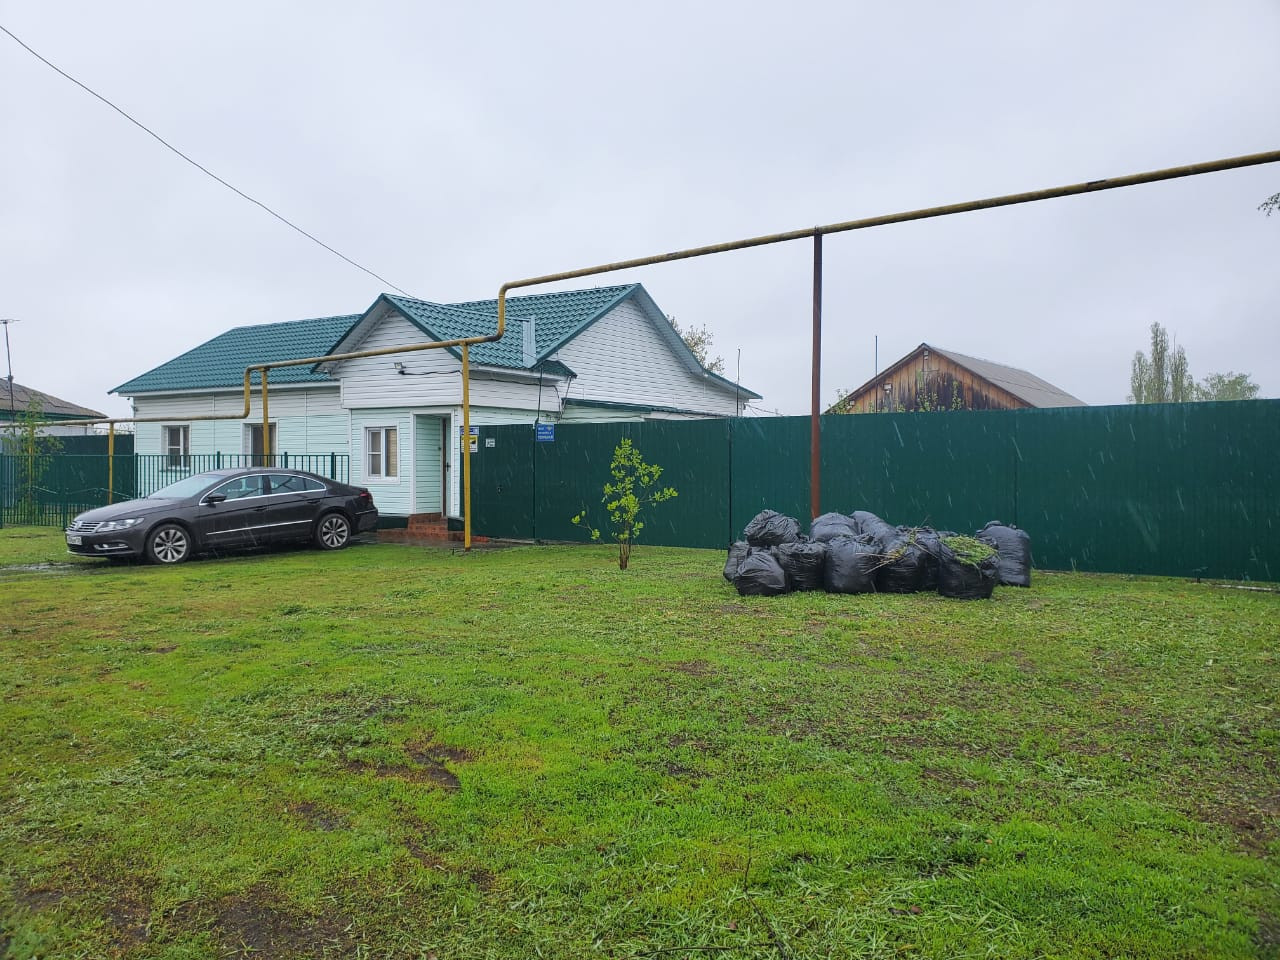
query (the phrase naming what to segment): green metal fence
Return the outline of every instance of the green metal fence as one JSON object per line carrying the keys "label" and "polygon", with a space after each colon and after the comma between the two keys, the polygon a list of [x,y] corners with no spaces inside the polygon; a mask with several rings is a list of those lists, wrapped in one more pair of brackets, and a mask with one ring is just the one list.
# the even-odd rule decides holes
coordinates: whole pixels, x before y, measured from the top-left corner
{"label": "green metal fence", "polygon": [[[992,518],[1017,523],[1032,535],[1036,565],[1042,568],[1280,581],[1280,400],[1217,403],[1115,406],[1032,410],[834,416],[821,419],[823,510],[869,509],[891,521],[971,532]],[[771,508],[805,519],[809,511],[808,418],[794,418],[556,425],[552,442],[538,442],[530,425],[483,427],[473,463],[473,529],[478,536],[581,541],[585,534],[569,520],[584,507],[601,512],[600,493],[617,440],[628,436],[680,495],[651,512],[641,541],[657,544],[723,548],[760,509]]]}
{"label": "green metal fence", "polygon": [[109,458],[104,454],[58,453],[30,456],[0,454],[0,525],[66,526],[76,514],[95,507],[147,495],[183,477],[215,469],[265,465],[311,472],[347,483],[349,477],[349,455],[341,454],[294,455],[285,453],[268,457],[218,453],[186,456],[115,454],[114,469],[109,472]]}

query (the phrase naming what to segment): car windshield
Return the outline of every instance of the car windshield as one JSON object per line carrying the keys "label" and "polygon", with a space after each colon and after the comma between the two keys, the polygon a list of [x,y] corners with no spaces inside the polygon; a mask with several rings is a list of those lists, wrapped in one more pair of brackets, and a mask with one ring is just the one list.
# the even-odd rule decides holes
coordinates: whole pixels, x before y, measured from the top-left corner
{"label": "car windshield", "polygon": [[225,479],[225,475],[221,474],[206,473],[187,477],[159,489],[148,495],[147,499],[186,499],[197,495],[210,486],[217,482]]}

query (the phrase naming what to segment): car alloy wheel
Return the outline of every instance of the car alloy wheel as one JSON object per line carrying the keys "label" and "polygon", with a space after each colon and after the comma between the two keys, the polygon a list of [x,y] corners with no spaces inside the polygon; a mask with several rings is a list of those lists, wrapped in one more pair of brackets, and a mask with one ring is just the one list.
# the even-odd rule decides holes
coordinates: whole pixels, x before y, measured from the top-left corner
{"label": "car alloy wheel", "polygon": [[319,524],[316,535],[317,544],[323,549],[330,550],[335,550],[346,546],[350,538],[350,524],[342,514],[330,513],[323,517]]}
{"label": "car alloy wheel", "polygon": [[150,536],[148,542],[148,553],[153,562],[164,564],[175,564],[184,561],[190,553],[190,539],[185,529],[175,524],[165,524],[155,530]]}

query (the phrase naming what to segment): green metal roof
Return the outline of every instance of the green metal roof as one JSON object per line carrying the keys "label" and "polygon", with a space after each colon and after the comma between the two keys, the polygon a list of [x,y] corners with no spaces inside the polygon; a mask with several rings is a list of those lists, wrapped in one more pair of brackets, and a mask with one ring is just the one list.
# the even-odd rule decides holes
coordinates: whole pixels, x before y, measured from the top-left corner
{"label": "green metal roof", "polygon": [[[430,338],[444,340],[486,335],[495,329],[497,300],[442,304],[383,293],[365,313],[359,314],[235,328],[113,389],[126,395],[240,386],[245,368],[251,364],[355,350],[348,341],[365,321],[372,322],[377,308],[386,303],[404,316]],[[471,359],[475,364],[528,371],[625,299],[635,296],[643,310],[659,325],[673,347],[693,369],[702,369],[679,337],[663,320],[661,313],[639,283],[507,298],[507,325],[502,340],[472,346]],[[329,373],[312,367],[292,367],[271,371],[271,384],[334,382]],[[535,363],[526,363],[523,346],[524,325],[518,321],[534,319]],[[706,376],[732,390],[734,384],[714,374]],[[738,387],[744,397],[758,397],[757,393]]]}
{"label": "green metal roof", "polygon": [[[110,392],[131,395],[150,392],[164,392],[236,386],[242,385],[245,368],[250,364],[322,355],[328,352],[360,317],[359,314],[235,328],[115,388]],[[271,371],[270,378],[272,384],[312,382],[332,382],[330,377],[309,367],[291,367]]]}
{"label": "green metal roof", "polygon": [[[522,332],[510,321],[531,318],[535,321],[536,352],[539,358],[547,356],[587,325],[600,317],[640,288],[640,284],[626,284],[572,291],[523,296],[508,296],[506,303],[507,332],[500,344],[514,335],[518,353]],[[490,331],[497,314],[497,303],[495,299],[452,304],[454,308],[485,316],[490,320]]]}
{"label": "green metal roof", "polygon": [[[520,320],[533,319],[536,359],[543,359],[579,331],[631,294],[639,285],[632,284],[522,297],[508,297],[504,336],[499,341],[475,345],[471,349],[472,361],[479,364],[516,369],[529,369],[531,365],[525,362],[523,347],[524,330]],[[427,334],[442,340],[484,335],[492,332],[496,322],[497,300],[444,305],[386,294],[379,299],[391,304]],[[450,352],[461,355],[456,347]]]}

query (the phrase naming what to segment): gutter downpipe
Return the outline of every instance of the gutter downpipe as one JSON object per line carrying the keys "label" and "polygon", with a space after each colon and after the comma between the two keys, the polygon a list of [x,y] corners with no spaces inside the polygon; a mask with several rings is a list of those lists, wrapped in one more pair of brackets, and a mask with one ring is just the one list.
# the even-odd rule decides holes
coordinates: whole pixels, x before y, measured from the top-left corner
{"label": "gutter downpipe", "polygon": [[[1205,174],[1280,161],[1280,150],[1276,150],[1037,190],[864,218],[692,248],[507,282],[498,291],[498,313],[500,330],[505,311],[505,299],[508,290],[539,285],[812,237],[816,245],[824,235],[1082,194]],[[815,334],[813,383],[817,384],[818,343],[820,316],[820,251],[815,247]],[[819,410],[815,392],[811,414],[811,479],[817,477],[816,467],[820,457]],[[816,481],[812,481],[811,508],[816,515],[818,505]]]}

